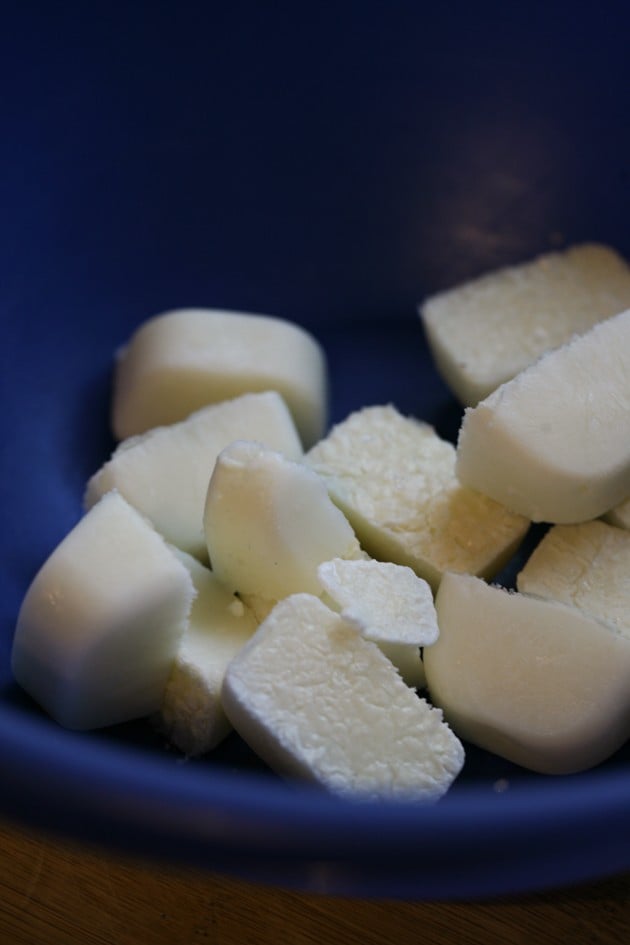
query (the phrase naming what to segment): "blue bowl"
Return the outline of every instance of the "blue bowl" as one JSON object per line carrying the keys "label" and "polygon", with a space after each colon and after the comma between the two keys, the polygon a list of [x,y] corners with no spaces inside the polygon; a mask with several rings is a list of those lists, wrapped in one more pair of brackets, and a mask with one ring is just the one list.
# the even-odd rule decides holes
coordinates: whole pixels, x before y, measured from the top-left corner
{"label": "blue bowl", "polygon": [[333,422],[362,405],[392,402],[454,439],[462,413],[432,366],[415,310],[422,297],[484,271],[583,239],[603,241],[630,256],[628,4],[436,4],[430,13],[419,3],[236,4],[108,4],[104,12],[86,4],[25,5],[4,18],[0,52],[4,78],[0,159],[0,298],[4,335],[1,372],[0,695],[1,812],[33,825],[153,858],[199,865],[270,883],[332,893],[413,898],[458,898],[535,890],[630,869],[630,751],[628,746],[594,771],[563,778],[540,777],[471,747],[463,776],[437,806],[342,801],[307,786],[284,783],[264,768],[235,735],[209,757],[184,764],[144,722],[81,736],[53,724],[13,683],[8,662],[19,604],[36,570],[80,516],[83,485],[112,449],[108,417],[113,352],[143,319],[169,308],[197,305],[268,313],[294,320],[319,336],[330,359]]}

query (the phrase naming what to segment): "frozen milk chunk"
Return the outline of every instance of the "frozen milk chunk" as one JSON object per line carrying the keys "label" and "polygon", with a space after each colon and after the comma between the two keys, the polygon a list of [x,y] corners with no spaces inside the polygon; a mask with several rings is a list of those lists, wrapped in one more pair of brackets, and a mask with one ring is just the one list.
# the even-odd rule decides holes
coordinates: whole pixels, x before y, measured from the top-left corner
{"label": "frozen milk chunk", "polygon": [[548,353],[472,409],[466,409],[459,436],[456,471],[462,483],[488,495],[535,521],[570,524],[598,517],[626,498],[630,487],[630,309],[599,324],[585,334]]}
{"label": "frozen milk chunk", "polygon": [[219,454],[208,488],[203,521],[212,572],[231,590],[243,595],[255,595],[270,600],[277,600],[301,590],[319,595],[321,590],[317,575],[317,565],[334,557],[352,557],[357,555],[359,546],[350,524],[329,498],[324,482],[309,468],[255,442],[237,441]]}
{"label": "frozen milk chunk", "polygon": [[398,669],[407,684],[420,688],[426,683],[419,648],[431,645],[438,637],[437,619],[431,589],[427,582],[420,578],[409,567],[373,560],[347,560],[338,558],[321,564],[318,570],[318,577],[325,592],[324,601],[340,612],[341,616],[364,636],[376,643]]}
{"label": "frozen milk chunk", "polygon": [[375,644],[362,637],[351,625],[310,594],[297,594],[281,601],[227,668],[223,689],[224,708],[236,729],[264,761],[281,774],[311,779],[335,793],[360,797],[435,800],[445,793],[462,768],[464,756],[463,746],[444,723],[441,712],[416,696]]}
{"label": "frozen milk chunk", "polygon": [[20,611],[12,651],[12,671],[18,683],[60,724],[71,729],[94,729],[149,715],[158,711],[195,592],[189,572],[150,525],[115,491],[104,496],[80,521],[53,552],[31,583]]}
{"label": "frozen milk chunk", "polygon": [[630,497],[612,509],[604,516],[606,520],[612,524],[625,529],[630,529]]}
{"label": "frozen milk chunk", "polygon": [[598,764],[617,750],[630,735],[630,640],[597,620],[559,602],[542,600],[488,585],[473,576],[448,574],[444,576],[436,600],[440,636],[435,644],[424,651],[425,670],[431,699],[444,710],[445,718],[460,737],[523,766],[543,773],[558,774],[575,772]]}
{"label": "frozen milk chunk", "polygon": [[455,475],[455,447],[440,438],[428,424],[404,417],[392,406],[373,406],[351,414],[305,455],[304,459],[327,483],[331,497],[347,516],[364,550],[375,558],[409,566],[435,589],[444,570],[461,571],[490,577],[497,573],[519,545],[529,525],[528,521],[477,492],[461,486]]}
{"label": "frozen milk chunk", "polygon": [[320,564],[317,572],[321,584],[345,620],[355,626],[366,638],[374,641],[425,646],[434,643],[439,633],[431,589],[427,582],[417,576],[412,569],[387,562],[372,560],[349,560],[337,558]]}
{"label": "frozen milk chunk", "polygon": [[630,639],[630,533],[599,520],[594,520],[583,524],[553,526],[542,539],[517,577],[517,588],[521,592],[571,605],[612,626]]}
{"label": "frozen milk chunk", "polygon": [[222,449],[234,440],[254,438],[294,459],[301,458],[302,450],[297,431],[285,403],[275,391],[243,395],[234,399],[200,409],[185,420],[170,426],[156,428],[144,434],[122,441],[113,455],[89,481],[84,500],[85,507],[89,508],[104,494],[114,488],[149,519],[168,541],[203,561],[208,557],[203,529],[203,510],[209,481],[217,456]]}
{"label": "frozen milk chunk", "polygon": [[526,263],[501,269],[428,299],[419,310],[425,333],[437,366],[447,383],[463,404],[473,406],[548,350],[562,345],[574,335],[584,333],[597,322],[630,308],[630,267],[614,250],[599,244],[583,244],[560,252],[548,253]]}
{"label": "frozen milk chunk", "polygon": [[323,349],[310,333],[288,321],[268,316],[209,309],[182,309],[163,313],[144,322],[117,355],[112,413],[113,433],[120,439],[143,432],[150,428],[179,421],[202,406],[235,397],[243,393],[276,390],[283,396],[294,418],[305,446],[312,445],[323,433],[327,420],[327,367]]}
{"label": "frozen milk chunk", "polygon": [[232,729],[222,707],[221,688],[225,671],[229,662],[252,635],[258,624],[251,610],[221,584],[212,572],[195,559],[181,552],[175,552],[190,572],[197,594],[192,606],[188,625],[180,641],[164,696],[160,714],[156,721],[171,743],[188,756],[202,755],[217,746]]}

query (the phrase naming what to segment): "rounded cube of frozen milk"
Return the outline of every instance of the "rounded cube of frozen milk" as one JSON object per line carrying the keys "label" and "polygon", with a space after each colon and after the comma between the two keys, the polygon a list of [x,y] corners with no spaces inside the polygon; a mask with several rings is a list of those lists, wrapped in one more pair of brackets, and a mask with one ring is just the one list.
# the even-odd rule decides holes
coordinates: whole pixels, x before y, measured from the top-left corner
{"label": "rounded cube of frozen milk", "polygon": [[85,507],[90,508],[103,494],[115,488],[150,521],[168,541],[203,561],[208,559],[203,526],[203,512],[209,480],[219,452],[236,439],[256,439],[296,460],[302,456],[301,442],[287,405],[277,392],[269,391],[244,395],[202,408],[181,422],[153,429],[144,434],[122,441],[112,456],[88,482],[84,500]]}
{"label": "rounded cube of frozen milk", "polygon": [[575,334],[584,333],[596,323],[630,307],[630,268],[622,257],[611,248],[597,244],[585,244],[542,255],[531,261],[497,270],[427,299],[420,309],[420,317],[436,364],[445,381],[463,404],[473,406],[548,350],[565,343]]}
{"label": "rounded cube of frozen milk", "polygon": [[472,576],[446,574],[435,599],[440,633],[436,643],[424,651],[424,664],[431,700],[442,708],[446,719],[459,737],[532,770],[552,774],[572,773],[594,766],[614,753],[630,736],[630,640],[607,625],[567,605],[493,587]]}
{"label": "rounded cube of frozen milk", "polygon": [[517,576],[518,591],[545,599],[556,600],[575,607],[612,626],[630,639],[630,532],[598,520],[579,524],[553,526],[545,534]]}
{"label": "rounded cube of frozen milk", "polygon": [[158,710],[194,596],[193,584],[188,571],[153,528],[117,492],[110,492],[93,507],[55,549],[31,583],[20,610],[12,650],[12,669],[16,680],[60,725],[78,730],[103,727],[152,714]]}
{"label": "rounded cube of frozen milk", "polygon": [[187,626],[180,640],[156,724],[174,746],[190,757],[202,755],[216,747],[231,731],[232,727],[224,712],[221,699],[221,688],[227,665],[252,635],[258,624],[253,612],[240,600],[223,586],[212,572],[193,557],[174,549],[176,555],[189,570],[196,592]]}
{"label": "rounded cube of frozen milk", "polygon": [[434,801],[446,792],[464,764],[464,748],[442,719],[442,713],[420,698],[403,681],[379,648],[311,594],[297,594],[281,600],[228,667],[223,684],[223,705],[236,730],[261,758],[282,775],[309,779],[338,794],[366,798],[389,798]]}
{"label": "rounded cube of frozen milk", "polygon": [[233,398],[243,393],[277,390],[285,400],[293,416],[305,446],[309,446],[323,434],[327,421],[327,366],[324,351],[312,335],[296,324],[270,316],[210,309],[182,309],[163,313],[144,322],[117,355],[114,383],[112,425],[115,436],[120,439],[143,432],[153,427],[179,421],[204,405]]}
{"label": "rounded cube of frozen milk", "polygon": [[219,454],[208,488],[203,522],[212,570],[229,589],[243,595],[254,595],[273,601],[299,591],[321,593],[316,571],[319,564],[334,557],[353,557],[359,552],[358,542],[350,525],[343,514],[330,500],[324,483],[312,470],[254,442],[238,441],[229,446]]}
{"label": "rounded cube of frozen milk", "polygon": [[475,407],[466,410],[459,436],[456,471],[460,481],[535,521],[565,524],[585,521],[602,515],[627,497],[630,486],[630,308],[546,354]]}
{"label": "rounded cube of frozen milk", "polygon": [[392,405],[367,407],[351,414],[332,429],[326,437],[305,454],[304,461],[326,481],[331,497],[347,516],[364,550],[372,557],[410,567],[436,590],[443,573],[448,570],[467,572],[490,578],[497,573],[518,547],[529,527],[529,521],[477,492],[462,486],[455,475],[455,447],[441,439],[430,425],[402,415]]}

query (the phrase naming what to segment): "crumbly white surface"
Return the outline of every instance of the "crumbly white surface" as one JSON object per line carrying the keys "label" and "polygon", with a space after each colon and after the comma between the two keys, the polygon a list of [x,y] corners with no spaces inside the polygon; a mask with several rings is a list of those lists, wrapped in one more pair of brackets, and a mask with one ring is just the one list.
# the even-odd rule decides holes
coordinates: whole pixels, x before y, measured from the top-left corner
{"label": "crumbly white surface", "polygon": [[526,367],[545,351],[565,343],[572,335],[585,332],[597,322],[630,307],[630,268],[622,257],[609,247],[585,243],[560,252],[548,253],[528,262],[487,273],[479,278],[427,299],[421,308],[421,318],[436,361],[449,385],[464,404],[473,405]]}
{"label": "crumbly white surface", "polygon": [[338,794],[369,798],[393,797],[435,800],[443,794],[460,771],[464,760],[463,746],[444,723],[441,712],[416,696],[377,647],[314,596],[300,593],[280,602],[228,667],[223,688],[224,707],[235,728],[258,754],[281,773],[311,779]]}
{"label": "crumbly white surface", "polygon": [[409,567],[373,560],[346,560],[337,558],[319,565],[318,576],[323,588],[336,605],[342,617],[357,628],[366,638],[378,643],[406,644],[421,647],[434,643],[439,633],[431,587]]}
{"label": "crumbly white surface", "polygon": [[587,523],[553,526],[542,539],[517,577],[517,586],[520,591],[543,598],[561,601],[606,622],[630,638],[630,532],[594,519]]}
{"label": "crumbly white surface", "polygon": [[350,415],[304,456],[304,461],[325,479],[331,496],[348,517],[363,548],[375,558],[409,566],[435,589],[445,571],[461,571],[489,577],[496,573],[517,547],[528,528],[528,521],[478,492],[461,485],[455,475],[455,447],[439,437],[430,425],[401,415],[393,405],[367,407]]}

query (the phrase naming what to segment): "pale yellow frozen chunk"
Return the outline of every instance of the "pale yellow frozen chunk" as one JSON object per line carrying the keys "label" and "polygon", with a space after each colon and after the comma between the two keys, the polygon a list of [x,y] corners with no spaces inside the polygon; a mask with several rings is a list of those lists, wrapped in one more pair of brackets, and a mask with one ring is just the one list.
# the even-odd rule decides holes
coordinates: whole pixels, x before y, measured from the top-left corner
{"label": "pale yellow frozen chunk", "polygon": [[459,436],[456,471],[462,483],[491,497],[535,521],[566,524],[589,520],[605,513],[627,497],[630,487],[630,309],[596,325],[589,332],[546,354],[474,408],[466,410]]}
{"label": "pale yellow frozen chunk", "polygon": [[392,406],[372,406],[351,414],[305,455],[304,460],[326,481],[331,497],[347,516],[364,550],[375,558],[408,566],[436,589],[444,570],[461,571],[489,577],[497,573],[519,544],[528,528],[528,521],[477,492],[462,486],[455,477],[455,447],[439,437],[430,425],[403,416]]}
{"label": "pale yellow frozen chunk", "polygon": [[197,594],[192,606],[188,625],[180,641],[164,696],[157,724],[171,743],[188,756],[202,755],[217,746],[233,729],[222,708],[221,691],[224,674],[229,662],[252,635],[258,624],[253,612],[240,600],[224,588],[212,572],[191,556],[175,551],[178,557],[190,572]]}
{"label": "pale yellow frozen chunk", "polygon": [[357,556],[359,544],[347,519],[329,498],[325,484],[311,469],[255,442],[236,441],[220,453],[208,486],[203,523],[212,570],[229,589],[242,595],[277,600],[299,591],[320,594],[317,570],[319,564],[334,557]]}
{"label": "pale yellow frozen chunk", "polygon": [[613,508],[604,516],[606,520],[612,524],[622,528],[630,530],[630,497]]}
{"label": "pale yellow frozen chunk", "polygon": [[112,424],[115,436],[122,439],[154,427],[179,421],[202,406],[235,397],[243,393],[276,390],[283,396],[293,416],[305,446],[309,446],[323,434],[327,420],[327,364],[323,349],[311,334],[294,323],[270,316],[210,309],[180,309],[158,315],[144,322],[117,354],[112,412]]}
{"label": "pale yellow frozen chunk", "polygon": [[357,628],[366,638],[378,642],[387,642],[422,646],[429,645],[437,640],[438,630],[432,592],[427,582],[417,576],[412,569],[391,563],[372,560],[349,560],[337,558],[320,564],[317,572],[322,587],[337,606],[342,617]]}
{"label": "pale yellow frozen chunk", "polygon": [[630,640],[630,532],[597,520],[581,524],[552,526],[542,539],[516,578],[518,591],[546,599],[561,601],[611,625]]}
{"label": "pale yellow frozen chunk", "polygon": [[223,705],[236,730],[269,765],[283,775],[309,779],[338,794],[357,797],[435,800],[445,793],[464,765],[464,748],[443,721],[441,712],[416,696],[375,644],[363,638],[355,629],[315,597],[299,593],[280,602],[228,667],[223,688]]}
{"label": "pale yellow frozen chunk", "polygon": [[373,560],[350,560],[337,558],[319,565],[318,576],[325,593],[322,600],[337,611],[366,638],[375,642],[394,664],[407,684],[419,688],[424,687],[425,679],[419,648],[433,644],[439,633],[431,587],[409,567]]}
{"label": "pale yellow frozen chunk", "polygon": [[122,441],[112,456],[88,482],[84,500],[85,508],[89,508],[104,494],[114,488],[149,519],[168,541],[202,560],[208,559],[203,526],[203,510],[209,481],[217,456],[222,449],[237,439],[256,439],[294,459],[303,456],[300,439],[286,404],[275,391],[242,395],[201,409],[181,422],[153,429],[144,434]]}
{"label": "pale yellow frozen chunk", "polygon": [[72,729],[94,729],[149,715],[159,710],[179,641],[184,632],[195,591],[188,571],[149,524],[115,491],[104,496],[78,523],[51,554],[30,585],[20,611],[12,651],[12,670],[17,681],[59,724]]}
{"label": "pale yellow frozen chunk", "polygon": [[425,650],[424,663],[431,700],[442,708],[446,719],[460,737],[525,767],[549,774],[571,773],[594,766],[615,752],[630,736],[630,639],[573,607],[489,586],[473,576],[446,574],[435,599],[440,633],[437,643]]}
{"label": "pale yellow frozen chunk", "polygon": [[583,244],[558,252],[549,253],[522,264],[501,269],[427,299],[420,309],[421,319],[435,361],[446,382],[464,405],[473,406],[548,350],[565,343],[574,334],[584,333],[597,322],[630,307],[630,268],[622,257],[609,247],[597,244]]}

